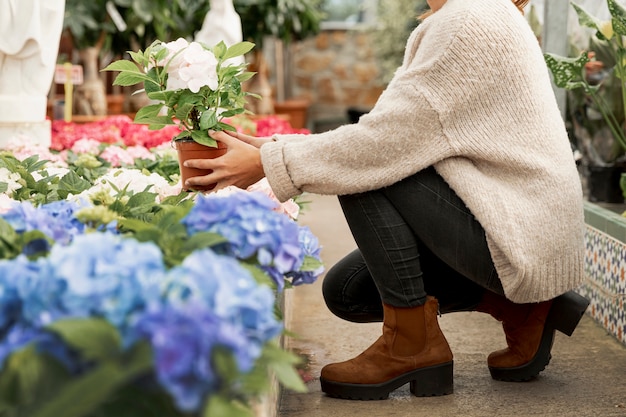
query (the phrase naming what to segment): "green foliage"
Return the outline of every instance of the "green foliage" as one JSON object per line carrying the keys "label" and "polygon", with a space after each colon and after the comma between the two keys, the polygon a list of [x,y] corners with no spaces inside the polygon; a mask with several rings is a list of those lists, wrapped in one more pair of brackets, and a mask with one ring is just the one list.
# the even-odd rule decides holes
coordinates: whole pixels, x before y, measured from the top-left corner
{"label": "green foliage", "polygon": [[233,4],[241,19],[244,39],[248,40],[256,44],[259,48],[263,48],[263,41],[265,36],[273,36],[287,43],[307,38],[318,33],[323,15],[320,11],[320,0],[234,0]]}
{"label": "green foliage", "polygon": [[131,384],[139,376],[148,374],[153,366],[151,350],[147,344],[141,343],[126,351],[121,349],[119,333],[114,327],[100,318],[59,320],[49,327],[50,331],[56,334],[85,359],[91,361],[91,365],[78,375],[71,375],[55,360],[38,352],[31,346],[17,352],[8,357],[0,374],[0,412],[2,416],[11,417],[89,417],[99,415],[95,412],[106,403],[112,404],[119,389]]}
{"label": "green foliage", "polygon": [[415,0],[397,0],[393,2],[378,2],[377,26],[375,30],[372,34],[372,45],[381,69],[380,77],[382,82],[387,83],[390,81],[398,67],[402,64],[406,43],[410,34],[419,23],[417,17],[428,8],[426,0],[413,1]]}
{"label": "green foliage", "polygon": [[[624,83],[626,72],[626,51],[623,38],[626,34],[626,9],[615,0],[606,0],[612,19],[604,22],[589,14],[585,9],[574,3],[572,5],[578,16],[578,21],[581,26],[593,29],[595,33],[590,42],[590,48],[595,54],[594,59],[599,59],[604,65],[604,72],[601,79],[593,79],[587,71],[590,60],[589,51],[583,51],[575,58],[561,56],[554,54],[544,54],[546,63],[553,76],[555,85],[570,91],[570,107],[575,116],[575,122],[581,124],[592,135],[592,143],[598,131],[608,129],[613,144],[595,143],[586,151],[595,163],[603,164],[612,163],[626,151],[626,136],[623,126],[625,118],[626,98]],[[609,148],[608,153],[601,148]],[[597,113],[599,117],[589,116]]]}
{"label": "green foliage", "polygon": [[141,48],[145,48],[157,39],[165,41],[175,40],[180,37],[190,39],[196,30],[201,27],[204,17],[209,9],[209,2],[205,0],[114,0],[113,3],[127,26],[123,31],[115,26],[108,13],[106,7],[107,0],[95,0],[91,1],[75,0],[66,0],[64,27],[72,36],[75,46],[79,49],[95,45],[102,34],[106,35],[104,48],[111,51],[116,55],[124,54],[132,45],[137,45]]}

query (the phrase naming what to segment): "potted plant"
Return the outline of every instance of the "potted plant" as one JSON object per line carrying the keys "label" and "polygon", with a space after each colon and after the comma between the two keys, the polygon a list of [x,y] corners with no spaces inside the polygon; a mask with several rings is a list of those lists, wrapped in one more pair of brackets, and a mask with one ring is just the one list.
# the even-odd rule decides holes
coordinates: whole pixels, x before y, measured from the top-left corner
{"label": "potted plant", "polygon": [[[620,178],[626,165],[626,135],[624,129],[626,95],[624,91],[624,77],[626,73],[626,51],[623,38],[626,34],[626,10],[616,0],[607,0],[607,5],[611,15],[611,20],[601,21],[590,14],[577,4],[572,4],[578,16],[580,25],[595,30],[589,45],[589,50],[583,51],[576,58],[564,57],[549,53],[545,54],[545,60],[554,77],[555,84],[570,91],[568,103],[569,112],[578,146],[582,154],[583,166],[587,171],[586,178],[589,197],[591,201],[624,202],[623,192],[619,188]],[[600,180],[596,186],[598,176]]]}
{"label": "potted plant", "polygon": [[[166,43],[156,39],[145,51],[130,52],[132,60],[118,60],[109,65],[102,71],[119,71],[113,85],[130,86],[143,83],[147,96],[157,103],[147,105],[139,110],[134,119],[135,123],[147,124],[150,129],[158,129],[174,124],[180,128],[180,132],[173,139],[175,147],[178,151],[183,187],[187,178],[209,173],[202,170],[190,170],[182,164],[188,158],[213,158],[225,154],[225,149],[207,134],[211,130],[236,130],[233,126],[223,122],[223,119],[245,113],[246,97],[255,95],[242,90],[241,84],[252,77],[254,73],[246,71],[246,64],[232,65],[225,64],[226,60],[246,54],[255,46],[250,42],[241,42],[228,47],[222,42],[212,47],[180,38],[178,40]],[[204,189],[195,191],[204,191],[214,188],[214,184]]]}

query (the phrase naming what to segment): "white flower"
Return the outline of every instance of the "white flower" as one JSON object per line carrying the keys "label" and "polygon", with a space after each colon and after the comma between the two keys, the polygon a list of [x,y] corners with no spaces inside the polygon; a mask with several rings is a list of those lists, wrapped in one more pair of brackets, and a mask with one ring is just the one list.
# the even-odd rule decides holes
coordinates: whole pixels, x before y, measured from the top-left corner
{"label": "white flower", "polygon": [[7,212],[13,208],[16,202],[17,201],[12,199],[12,198],[5,194],[0,194],[0,214],[3,214]]}
{"label": "white flower", "polygon": [[601,22],[598,28],[599,30],[605,38],[609,40],[613,38],[614,34],[614,28],[613,30],[612,20],[607,20],[609,21],[605,21]]}
{"label": "white flower", "polygon": [[180,58],[177,57],[181,55],[177,53],[190,45],[189,42],[183,38],[179,38],[175,41],[164,43],[163,46],[169,51],[165,58],[157,63],[158,66],[165,66],[165,64],[173,60],[175,60],[169,64],[171,65],[176,65],[176,61]]}
{"label": "white flower", "polygon": [[7,187],[6,194],[10,195],[16,190],[22,188],[22,185],[18,182],[21,178],[20,173],[15,173],[8,170],[7,168],[1,167],[0,170],[0,182],[6,183]]}
{"label": "white flower", "polygon": [[[180,89],[188,89],[194,93],[199,92],[200,88],[207,85],[211,90],[216,90],[218,86],[217,66],[218,62],[213,53],[195,41],[185,46],[184,50],[170,60],[167,69],[168,76],[167,85],[167,90],[174,91]],[[174,49],[167,48],[173,51]]]}
{"label": "white flower", "polygon": [[35,181],[39,181],[45,177],[51,176],[55,176],[61,179],[65,175],[70,171],[68,168],[60,167],[47,167],[40,171],[36,171],[32,173],[33,178]]}
{"label": "white flower", "polygon": [[156,173],[144,174],[143,171],[136,169],[125,169],[121,168],[112,170],[98,179],[92,187],[75,196],[70,197],[74,201],[91,201],[91,196],[105,192],[114,198],[117,194],[116,188],[120,190],[125,189],[131,194],[140,192],[147,189],[158,194],[155,201],[158,202],[169,196],[176,195],[180,192],[181,188],[179,184],[174,185],[170,185],[165,178]]}

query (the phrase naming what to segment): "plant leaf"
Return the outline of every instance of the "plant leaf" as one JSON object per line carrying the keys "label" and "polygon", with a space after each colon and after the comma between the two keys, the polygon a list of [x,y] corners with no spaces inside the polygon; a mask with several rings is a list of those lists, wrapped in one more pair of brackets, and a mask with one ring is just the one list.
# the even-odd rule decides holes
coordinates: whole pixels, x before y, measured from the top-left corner
{"label": "plant leaf", "polygon": [[608,0],[607,2],[610,13],[612,17],[612,24],[614,32],[618,35],[622,36],[626,36],[626,9],[615,0]]}
{"label": "plant leaf", "polygon": [[577,58],[569,58],[549,53],[544,54],[544,58],[548,67],[552,73],[554,78],[554,82],[557,87],[571,90],[579,88],[587,88],[588,84],[585,82],[583,74],[585,64],[590,61],[586,52],[582,52]]}
{"label": "plant leaf", "polygon": [[47,326],[47,329],[57,334],[70,346],[80,352],[85,359],[92,360],[101,360],[116,356],[120,353],[121,345],[121,338],[117,330],[113,325],[102,319],[94,318],[87,319],[79,318],[69,318],[57,321]]}
{"label": "plant leaf", "polygon": [[240,56],[245,54],[249,52],[254,48],[255,44],[251,42],[244,41],[239,43],[235,44],[228,48],[224,56],[224,60],[231,58]]}
{"label": "plant leaf", "polygon": [[203,145],[211,147],[217,147],[217,141],[209,136],[208,135],[207,131],[202,131],[194,130],[190,133],[194,141]]}

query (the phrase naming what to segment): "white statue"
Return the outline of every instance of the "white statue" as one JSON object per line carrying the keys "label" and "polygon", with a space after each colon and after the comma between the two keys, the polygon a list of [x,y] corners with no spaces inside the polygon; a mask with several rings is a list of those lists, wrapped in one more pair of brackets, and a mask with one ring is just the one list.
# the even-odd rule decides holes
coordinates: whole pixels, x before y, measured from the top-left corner
{"label": "white statue", "polygon": [[[240,17],[234,7],[232,0],[210,0],[210,9],[205,18],[201,29],[195,34],[195,41],[201,42],[209,46],[213,46],[222,41],[229,47],[243,40],[242,26]],[[234,59],[227,61],[233,64],[240,64],[244,62],[244,57],[241,56]]]}
{"label": "white statue", "polygon": [[[46,134],[45,127],[47,103],[47,95],[50,90],[55,68],[63,22],[65,6],[65,0],[0,0],[0,147],[7,139],[7,129],[21,133],[20,129],[25,128],[27,136],[29,127],[39,123],[36,134]],[[49,142],[50,132],[41,140]]]}

